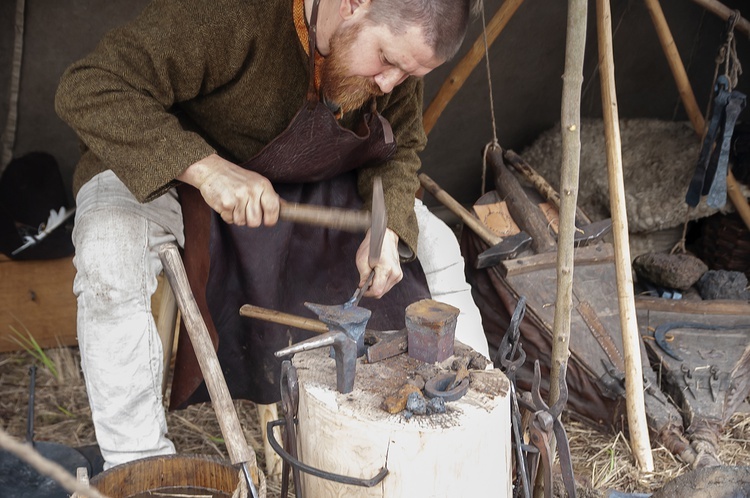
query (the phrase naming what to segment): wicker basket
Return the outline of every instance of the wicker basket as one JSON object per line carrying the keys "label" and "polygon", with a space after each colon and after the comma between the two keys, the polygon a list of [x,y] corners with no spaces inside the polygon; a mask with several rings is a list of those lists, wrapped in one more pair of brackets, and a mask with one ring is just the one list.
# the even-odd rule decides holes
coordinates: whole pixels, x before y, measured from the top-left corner
{"label": "wicker basket", "polygon": [[702,226],[701,234],[697,249],[698,255],[712,270],[719,270],[738,271],[743,272],[750,280],[750,231],[736,212],[728,214],[718,214],[705,219]]}

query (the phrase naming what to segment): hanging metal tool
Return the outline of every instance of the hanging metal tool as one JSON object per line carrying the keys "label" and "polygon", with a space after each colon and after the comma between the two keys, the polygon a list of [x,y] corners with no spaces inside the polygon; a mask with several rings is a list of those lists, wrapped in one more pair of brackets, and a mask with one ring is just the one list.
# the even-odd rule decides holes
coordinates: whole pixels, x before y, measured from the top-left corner
{"label": "hanging metal tool", "polygon": [[[695,171],[686,195],[686,203],[693,208],[700,202],[701,196],[707,195],[706,205],[716,208],[722,208],[726,202],[727,188],[728,158],[733,130],[739,114],[746,105],[746,97],[743,93],[733,90],[742,71],[740,62],[737,56],[734,29],[740,17],[739,11],[735,10],[728,18],[724,35],[724,41],[719,50],[716,61],[713,89],[709,106],[711,108],[709,122],[703,141]],[[719,76],[719,67],[724,64],[724,73]],[[704,130],[698,129],[699,134]]]}
{"label": "hanging metal tool", "polygon": [[520,487],[517,485],[513,496],[529,498],[531,492],[529,484],[530,480],[524,449],[524,442],[520,410],[518,404],[516,388],[516,374],[518,370],[525,363],[526,355],[520,342],[520,324],[525,313],[526,303],[526,296],[520,296],[507,330],[502,340],[494,361],[497,366],[498,363],[510,382],[511,406],[511,419],[514,445],[516,456],[516,469],[517,477]]}
{"label": "hanging metal tool", "polygon": [[522,400],[524,407],[534,412],[529,427],[532,443],[539,451],[539,459],[535,460],[531,476],[534,480],[539,467],[542,464],[544,475],[544,498],[552,498],[553,494],[552,481],[552,464],[554,459],[550,449],[550,442],[554,434],[557,445],[557,450],[563,483],[570,498],[576,498],[576,490],[569,445],[566,432],[559,418],[567,401],[568,393],[565,364],[561,364],[559,379],[559,399],[550,407],[545,403],[540,393],[541,376],[539,361],[535,360],[534,375],[531,392],[534,405],[528,405]]}

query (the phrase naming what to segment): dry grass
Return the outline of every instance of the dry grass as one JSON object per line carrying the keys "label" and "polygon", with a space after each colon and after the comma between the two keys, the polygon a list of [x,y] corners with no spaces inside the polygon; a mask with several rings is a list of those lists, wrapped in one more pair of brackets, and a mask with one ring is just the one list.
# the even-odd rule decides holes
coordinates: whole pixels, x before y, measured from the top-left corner
{"label": "dry grass", "polygon": [[[640,473],[634,463],[627,438],[621,433],[614,436],[597,432],[578,422],[566,419],[565,426],[569,437],[575,475],[585,496],[603,496],[604,491],[614,489],[625,492],[653,492],[668,481],[691,470],[663,447],[655,447],[653,451],[655,470],[650,476]],[[73,447],[95,444],[95,437],[76,348],[58,348],[45,351],[58,368],[58,379],[40,365],[37,372],[35,414],[35,440],[55,442]],[[0,427],[15,437],[26,438],[26,431],[29,390],[29,367],[36,362],[26,351],[0,355]],[[213,409],[210,404],[199,404],[187,409],[168,413],[169,434],[179,453],[212,455],[227,459],[227,454]],[[730,421],[720,439],[719,456],[722,462],[729,465],[746,465],[750,460],[750,413],[737,413]],[[255,450],[262,468],[264,458],[261,435],[255,407],[250,401],[236,401],[235,405],[247,440]],[[279,482],[269,482],[267,497],[274,498],[280,496]]]}

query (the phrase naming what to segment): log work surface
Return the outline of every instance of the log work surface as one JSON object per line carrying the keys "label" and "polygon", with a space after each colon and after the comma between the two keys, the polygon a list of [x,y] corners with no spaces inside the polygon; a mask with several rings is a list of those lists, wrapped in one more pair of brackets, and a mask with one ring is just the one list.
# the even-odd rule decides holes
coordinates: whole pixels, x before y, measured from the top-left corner
{"label": "log work surface", "polygon": [[324,349],[295,355],[294,362],[298,374],[300,390],[298,439],[300,458],[304,463],[323,470],[357,478],[370,479],[386,466],[388,474],[380,484],[370,488],[345,485],[302,474],[305,496],[389,497],[398,496],[471,496],[510,496],[510,454],[509,381],[500,370],[470,370],[470,387],[466,395],[455,401],[447,402],[445,414],[415,415],[408,419],[401,413],[393,415],[381,408],[385,397],[393,395],[408,381],[420,377],[425,380],[449,368],[455,357],[473,351],[456,342],[456,354],[441,364],[429,365],[404,354],[373,364],[358,359],[354,391],[345,395],[336,391],[335,362]]}

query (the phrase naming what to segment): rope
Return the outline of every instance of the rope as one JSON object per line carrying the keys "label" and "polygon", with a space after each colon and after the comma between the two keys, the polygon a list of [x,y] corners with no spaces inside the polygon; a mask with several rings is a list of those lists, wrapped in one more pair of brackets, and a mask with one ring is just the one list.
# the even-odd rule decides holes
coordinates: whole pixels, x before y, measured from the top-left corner
{"label": "rope", "polygon": [[[734,30],[738,21],[741,17],[740,10],[734,10],[727,20],[727,41],[720,51],[720,56],[724,56],[724,74],[729,81],[729,88],[730,92],[737,85],[740,73],[742,75],[742,68],[736,50],[736,39],[734,35]],[[717,65],[721,63],[717,57]]]}
{"label": "rope", "polygon": [[11,71],[10,98],[6,126],[3,132],[2,139],[2,153],[0,156],[0,177],[12,159],[17,126],[19,89],[20,85],[22,55],[23,51],[25,0],[17,0],[15,24],[15,36],[13,58]]}
{"label": "rope", "polygon": [[482,2],[481,8],[481,12],[483,31],[483,36],[485,52],[485,57],[488,85],[488,89],[490,106],[492,129],[492,141],[485,146],[483,153],[483,158],[481,184],[481,194],[484,195],[486,182],[487,164],[486,158],[487,152],[490,148],[499,147],[495,114],[491,75],[489,57],[489,49],[487,41],[486,23],[485,16],[484,2]]}
{"label": "rope", "polygon": [[99,492],[94,488],[79,482],[61,466],[55,462],[44,457],[38,452],[31,445],[19,442],[1,428],[0,429],[0,448],[1,448],[13,454],[34,468],[41,474],[51,478],[66,490],[72,493],[78,493],[80,496],[88,498],[108,498]]}

